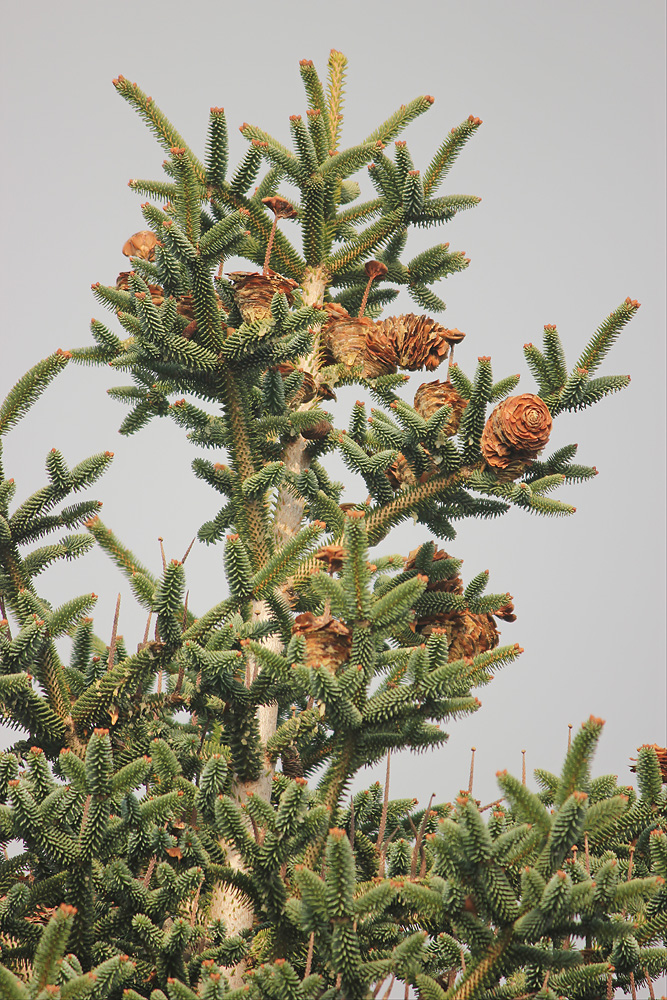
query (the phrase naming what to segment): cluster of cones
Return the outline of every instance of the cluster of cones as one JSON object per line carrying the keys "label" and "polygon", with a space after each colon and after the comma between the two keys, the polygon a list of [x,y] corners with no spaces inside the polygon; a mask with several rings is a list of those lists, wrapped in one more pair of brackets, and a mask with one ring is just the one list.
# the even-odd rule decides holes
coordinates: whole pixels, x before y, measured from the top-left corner
{"label": "cluster of cones", "polygon": [[[415,618],[411,626],[413,632],[426,637],[433,633],[446,635],[449,646],[448,661],[469,658],[498,647],[499,634],[495,618],[510,622],[516,621],[513,603],[508,594],[508,603],[493,614],[476,614],[468,610],[445,611]],[[323,668],[334,674],[347,664],[352,644],[352,631],[326,609],[320,616],[308,611],[297,616],[292,629],[294,635],[304,636],[306,646],[306,665],[315,668]],[[331,574],[341,571],[346,551],[340,545],[328,545],[319,550],[316,557]],[[462,595],[464,590],[461,576],[456,570],[450,577],[430,580],[425,591]],[[410,553],[404,567],[405,571],[415,569],[419,548]],[[452,559],[445,551],[436,549],[432,558],[434,563]]]}
{"label": "cluster of cones", "polygon": [[[127,240],[122,249],[123,254],[128,257],[139,257],[150,262],[155,260],[155,248],[160,245],[158,240],[154,233],[149,230],[136,232]],[[181,333],[186,339],[190,339],[196,330],[196,324],[193,297],[190,293],[177,297],[177,313],[187,319],[188,323]],[[165,297],[164,289],[158,285],[147,283],[152,302],[157,308],[163,304]],[[130,288],[129,278],[132,272],[128,271],[121,271],[118,276],[116,283],[116,289],[129,292]],[[218,306],[222,309],[222,303],[218,297]]]}
{"label": "cluster of cones", "polygon": [[[365,266],[367,282],[358,316],[354,317],[339,303],[329,302],[323,304],[327,317],[321,329],[321,356],[325,364],[340,364],[370,379],[396,372],[397,368],[434,371],[447,357],[451,362],[454,346],[466,336],[461,331],[444,327],[427,315],[406,314],[375,322],[364,315],[372,282],[387,275],[388,268],[380,261],[368,261]],[[527,393],[506,399],[493,410],[485,425],[481,440],[481,450],[485,463],[501,481],[511,481],[522,474],[548,442],[552,424],[550,412],[541,397]],[[291,306],[298,283],[273,271],[268,265],[278,220],[295,218],[298,213],[291,204],[280,196],[262,199],[274,216],[263,272],[234,272],[228,275],[236,304],[245,323],[251,323],[270,318],[273,295],[283,293]],[[421,384],[414,398],[414,408],[426,421],[444,404],[453,411],[441,432],[445,437],[456,434],[467,403],[448,379]],[[153,261],[158,240],[151,231],[142,231],[132,235],[123,248],[123,254]],[[322,386],[309,372],[304,372],[303,384],[292,404],[299,406],[316,398],[335,398],[328,386]],[[417,483],[416,475],[404,455],[400,454],[386,474],[394,489]],[[177,299],[177,312],[189,320],[182,334],[189,338],[196,330],[192,296],[188,294]],[[151,283],[149,289],[153,303],[159,306],[164,300],[164,289]],[[129,272],[120,272],[116,288],[129,290]],[[419,478],[424,481],[439,472],[434,460]],[[281,365],[278,370],[285,376],[295,369],[293,365]]]}
{"label": "cluster of cones", "polygon": [[321,330],[322,345],[325,361],[330,364],[341,364],[350,369],[357,369],[365,379],[397,372],[397,367],[412,371],[425,369],[432,371],[449,356],[453,346],[464,338],[465,334],[458,330],[445,328],[427,315],[406,314],[376,322],[362,315],[353,318],[339,303],[325,303],[327,319]]}
{"label": "cluster of cones", "polygon": [[[472,657],[497,647],[499,643],[499,634],[495,619],[512,622],[516,620],[512,598],[508,595],[508,603],[494,613],[476,614],[467,609],[461,610],[437,612],[431,615],[417,617],[411,626],[413,631],[426,637],[433,633],[446,635],[449,645],[449,661]],[[462,578],[457,570],[452,575],[439,579],[429,579],[425,592],[437,592],[463,595],[464,590]],[[404,567],[406,571],[416,568],[416,560],[420,550],[416,549],[410,553]],[[436,549],[432,558],[433,564],[453,558],[443,550]]]}

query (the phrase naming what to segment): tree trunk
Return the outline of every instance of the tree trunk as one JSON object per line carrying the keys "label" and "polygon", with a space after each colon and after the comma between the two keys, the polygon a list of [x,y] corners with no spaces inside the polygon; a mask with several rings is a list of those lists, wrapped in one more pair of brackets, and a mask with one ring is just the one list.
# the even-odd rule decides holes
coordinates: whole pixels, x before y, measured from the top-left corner
{"label": "tree trunk", "polygon": [[[218,883],[214,889],[210,909],[210,919],[223,919],[229,937],[253,926],[254,915],[251,905],[225,883]],[[276,545],[282,546],[299,532],[303,515],[304,503],[286,490],[280,490],[276,506],[274,533]],[[274,768],[273,763],[265,757],[262,773],[256,781],[234,783],[232,794],[240,804],[244,803],[250,793],[270,801]],[[301,285],[304,305],[322,304],[328,277],[324,268],[310,268],[307,272]],[[288,470],[298,475],[308,467],[307,441],[299,435],[285,447],[283,459]],[[261,742],[264,747],[277,728],[277,704],[259,706],[257,717]],[[318,371],[319,337],[316,333],[313,351],[300,365],[316,377]],[[242,858],[231,844],[221,840],[221,845],[225,848],[229,865],[235,870],[243,870]],[[229,976],[231,988],[241,986],[246,965],[242,961]],[[252,613],[256,621],[268,619],[268,609],[265,602],[253,602]],[[271,636],[264,641],[274,651],[281,651],[281,642],[278,636]],[[252,661],[249,665],[250,681],[254,672],[261,668]],[[303,409],[307,409],[310,404],[304,404]]]}

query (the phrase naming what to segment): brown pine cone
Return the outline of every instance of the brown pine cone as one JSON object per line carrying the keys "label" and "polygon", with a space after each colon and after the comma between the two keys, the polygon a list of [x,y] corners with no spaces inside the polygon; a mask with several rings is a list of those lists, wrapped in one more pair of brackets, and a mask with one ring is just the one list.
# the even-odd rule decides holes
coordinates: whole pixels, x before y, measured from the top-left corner
{"label": "brown pine cone", "polygon": [[405,314],[397,317],[390,317],[376,324],[379,331],[385,334],[392,346],[397,359],[398,366],[413,371],[422,369],[433,370],[448,356],[450,340],[458,342],[465,335],[457,330],[448,330],[426,315]]}
{"label": "brown pine cone", "polygon": [[366,343],[365,347],[366,355],[364,363],[364,373],[366,377],[371,378],[381,375],[395,373],[398,360],[393,346],[386,334],[376,323],[372,323],[366,334]]}
{"label": "brown pine cone", "polygon": [[155,247],[158,243],[158,239],[153,232],[149,230],[136,232],[127,240],[122,249],[123,256],[132,257],[140,257],[149,261],[153,261],[155,256]]}
{"label": "brown pine cone", "polygon": [[544,401],[538,396],[528,393],[506,399],[493,410],[486,423],[481,440],[481,449],[486,463],[504,479],[514,479],[524,471],[548,442],[552,425],[551,415]]}
{"label": "brown pine cone", "polygon": [[[322,347],[333,363],[343,364],[349,368],[360,368],[364,377],[371,378],[381,375],[395,372],[395,359],[382,354],[382,344],[376,337],[376,323],[365,317],[352,317],[340,304],[333,302],[324,305],[328,317],[321,329],[321,337]],[[371,349],[366,348],[369,337],[371,341]]]}
{"label": "brown pine cone", "polygon": [[177,313],[185,317],[191,321],[194,319],[194,302],[192,294],[189,293],[178,298],[177,305]]}
{"label": "brown pine cone", "polygon": [[303,635],[306,642],[306,665],[312,668],[323,667],[335,674],[341,666],[347,662],[352,644],[352,633],[344,624],[327,613],[317,617],[311,612],[305,612],[296,617],[292,630],[293,635]]}
{"label": "brown pine cone", "polygon": [[413,631],[427,637],[433,632],[446,634],[449,644],[448,662],[465,658],[472,658],[481,653],[495,648],[499,642],[499,634],[493,616],[489,614],[476,615],[466,609],[462,611],[445,612],[418,619],[413,623]]}
{"label": "brown pine cone", "polygon": [[[159,306],[164,302],[164,292],[163,287],[151,284],[147,284],[151,295],[151,299],[154,305]],[[135,272],[119,272],[116,284],[116,289],[126,291],[130,291],[129,278],[130,274]]]}
{"label": "brown pine cone", "polygon": [[[458,571],[453,576],[445,579],[437,580],[429,580],[427,587],[427,592],[436,591],[462,595],[464,590],[462,579]],[[410,551],[404,566],[405,571],[416,568],[416,558],[420,550],[420,548]],[[436,548],[432,557],[432,562],[439,562],[443,560],[449,560],[454,558],[444,551]]]}
{"label": "brown pine cone", "polygon": [[452,436],[457,433],[463,412],[467,405],[467,401],[462,398],[449,380],[442,382],[438,380],[420,385],[414,397],[414,408],[424,420],[428,420],[443,406],[451,406],[452,414],[442,429],[442,433],[447,436]]}
{"label": "brown pine cone", "polygon": [[271,300],[276,293],[284,293],[290,305],[293,301],[293,292],[298,287],[298,283],[269,269],[266,275],[259,272],[234,272],[227,275],[233,285],[234,299],[246,324],[271,317]]}
{"label": "brown pine cone", "polygon": [[290,400],[290,406],[295,407],[308,402],[315,398],[318,394],[316,383],[311,373],[297,368],[297,366],[290,362],[285,362],[276,366],[275,370],[285,377],[298,370],[302,373],[304,377],[300,388]]}

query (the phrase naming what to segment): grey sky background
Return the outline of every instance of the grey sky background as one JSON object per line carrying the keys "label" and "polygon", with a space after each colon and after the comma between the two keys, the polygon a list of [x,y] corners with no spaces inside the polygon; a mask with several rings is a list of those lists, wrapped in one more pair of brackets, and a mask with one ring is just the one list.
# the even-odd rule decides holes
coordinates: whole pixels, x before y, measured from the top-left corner
{"label": "grey sky background", "polygon": [[[556,494],[579,508],[573,518],[548,520],[514,512],[495,522],[466,522],[446,550],[463,560],[465,580],[489,568],[491,590],[513,593],[519,620],[503,627],[502,641],[522,644],[525,654],[479,693],[484,706],[475,716],[449,725],[450,744],[433,755],[400,757],[393,765],[392,794],[448,800],[467,784],[470,746],[478,747],[475,792],[485,803],[496,797],[495,771],[506,767],[520,774],[522,748],[529,766],[560,770],[568,731],[593,713],[608,720],[594,771],[616,773],[629,783],[628,759],[643,742],[665,743],[664,597],[664,9],[656,2],[426,2],[411,4],[366,2],[208,3],[137,3],[27,2],[5,8],[2,71],[3,328],[0,361],[0,397],[35,362],[55,349],[88,344],[90,316],[107,319],[89,290],[94,280],[112,284],[126,262],[119,251],[130,234],[144,227],[137,197],[125,186],[129,177],[160,177],[163,153],[136,114],[116,94],[110,80],[120,72],[150,93],[197,153],[203,152],[209,106],[224,105],[230,122],[233,164],[247,145],[235,127],[248,120],[288,143],[288,115],[306,111],[297,60],[312,57],[323,78],[332,46],[349,56],[344,144],[357,142],[402,103],[426,92],[436,97],[432,110],[407,129],[403,137],[422,171],[447,131],[472,113],[485,121],[443,184],[442,193],[480,194],[482,203],[438,231],[412,237],[411,251],[440,240],[466,251],[473,264],[435,289],[447,301],[446,323],[467,332],[456,360],[470,374],[478,355],[492,355],[496,377],[521,371],[520,392],[535,391],[521,351],[525,341],[540,341],[543,324],[556,323],[572,364],[601,320],[629,294],[643,305],[604,365],[603,373],[631,373],[631,387],[581,414],[558,417],[549,449],[578,440],[580,461],[598,466],[598,479]],[[105,395],[106,387],[126,383],[126,376],[71,365],[6,441],[5,466],[22,499],[44,483],[44,455],[56,445],[71,464],[97,451],[114,450],[114,465],[91,493],[105,502],[101,517],[154,571],[159,568],[158,536],[163,535],[168,557],[181,557],[201,523],[216,514],[218,497],[188,471],[195,452],[171,421],[159,421],[129,440],[116,434],[126,410]],[[129,588],[105,556],[95,551],[70,567],[49,570],[40,581],[42,593],[57,604],[79,593],[97,592],[96,631],[109,637],[117,592],[122,592],[121,630],[131,650],[142,637],[144,618],[133,606]],[[222,597],[222,548],[197,545],[187,561],[191,608],[201,612]],[[395,532],[385,551],[406,552],[427,540],[428,532],[409,523]],[[400,297],[390,312],[418,311],[409,298]],[[382,775],[378,769],[362,774],[360,787]],[[366,496],[359,480],[349,496]]]}

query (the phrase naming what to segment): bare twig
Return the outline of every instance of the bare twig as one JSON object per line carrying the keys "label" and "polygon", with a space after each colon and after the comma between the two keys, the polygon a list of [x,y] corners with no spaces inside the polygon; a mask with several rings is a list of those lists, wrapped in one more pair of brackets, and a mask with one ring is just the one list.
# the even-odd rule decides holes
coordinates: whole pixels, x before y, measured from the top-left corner
{"label": "bare twig", "polygon": [[307,978],[311,973],[312,964],[314,949],[315,932],[312,930],[309,941],[306,965],[304,974],[304,978]]}
{"label": "bare twig", "polygon": [[472,746],[471,749],[471,759],[469,776],[468,791],[469,794],[472,794],[473,789],[474,769],[474,763],[475,757],[476,747]]}
{"label": "bare twig", "polygon": [[384,877],[384,853],[382,849],[382,844],[385,834],[388,808],[390,776],[390,765],[391,749],[389,748],[387,752],[387,758],[385,784],[382,810],[379,828],[378,832],[377,847],[380,852],[380,877]]}
{"label": "bare twig", "polygon": [[107,669],[109,670],[113,669],[114,663],[117,637],[117,633],[119,618],[121,599],[121,595],[119,592],[117,599],[112,629],[112,633],[109,647],[107,663]]}

